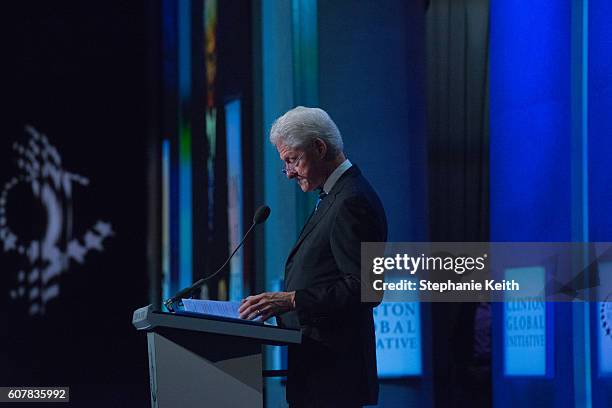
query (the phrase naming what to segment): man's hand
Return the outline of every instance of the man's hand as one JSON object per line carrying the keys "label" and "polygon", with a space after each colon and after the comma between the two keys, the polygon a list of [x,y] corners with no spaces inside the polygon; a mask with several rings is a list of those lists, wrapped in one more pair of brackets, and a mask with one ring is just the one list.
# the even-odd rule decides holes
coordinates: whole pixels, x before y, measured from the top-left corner
{"label": "man's hand", "polygon": [[252,296],[243,299],[239,308],[240,318],[251,320],[260,317],[263,322],[271,317],[278,315],[294,309],[295,307],[295,291],[291,292],[267,292]]}

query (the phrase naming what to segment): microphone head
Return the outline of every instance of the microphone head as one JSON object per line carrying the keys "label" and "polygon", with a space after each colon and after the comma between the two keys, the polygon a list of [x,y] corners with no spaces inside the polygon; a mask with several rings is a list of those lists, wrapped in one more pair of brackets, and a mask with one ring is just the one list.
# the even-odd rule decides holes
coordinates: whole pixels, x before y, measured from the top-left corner
{"label": "microphone head", "polygon": [[269,216],[271,212],[271,208],[266,205],[263,205],[258,208],[255,213],[253,219],[253,223],[256,224],[260,224],[266,221]]}

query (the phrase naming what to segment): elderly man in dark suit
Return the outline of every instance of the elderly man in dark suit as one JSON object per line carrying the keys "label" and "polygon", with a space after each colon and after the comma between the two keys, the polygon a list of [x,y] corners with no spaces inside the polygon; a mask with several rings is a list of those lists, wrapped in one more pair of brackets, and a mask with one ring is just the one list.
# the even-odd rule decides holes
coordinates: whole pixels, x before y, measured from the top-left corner
{"label": "elderly man in dark suit", "polygon": [[360,243],[370,241],[386,241],[387,225],[383,207],[376,193],[357,167],[344,156],[342,138],[335,124],[326,112],[317,108],[296,107],[277,119],[270,132],[270,140],[276,147],[283,162],[283,171],[289,179],[295,179],[304,192],[319,191],[317,204],[289,255],[285,267],[285,292],[269,292],[245,298],[240,307],[241,317],[249,319],[277,316],[280,326],[303,329],[303,344],[289,347],[289,371],[287,383],[287,400],[291,407],[354,407],[377,403],[378,388],[372,307],[376,304],[361,302]]}

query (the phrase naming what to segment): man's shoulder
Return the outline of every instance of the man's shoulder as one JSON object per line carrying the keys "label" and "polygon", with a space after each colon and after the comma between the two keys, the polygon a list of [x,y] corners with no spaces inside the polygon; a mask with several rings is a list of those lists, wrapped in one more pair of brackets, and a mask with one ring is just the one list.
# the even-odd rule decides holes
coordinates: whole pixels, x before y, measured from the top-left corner
{"label": "man's shoulder", "polygon": [[358,197],[364,198],[372,196],[378,197],[375,190],[357,167],[353,166],[345,174],[337,192],[337,196],[342,200],[355,200],[360,198]]}
{"label": "man's shoulder", "polygon": [[374,189],[364,176],[359,172],[351,175],[344,183],[341,190],[338,191],[336,198],[339,208],[362,208],[371,211],[380,212],[384,212],[382,203],[378,195]]}
{"label": "man's shoulder", "polygon": [[351,175],[345,181],[342,187],[338,192],[334,203],[336,220],[353,224],[359,224],[369,231],[366,235],[373,241],[385,241],[387,234],[387,222],[384,207],[377,193],[364,176],[359,172]]}

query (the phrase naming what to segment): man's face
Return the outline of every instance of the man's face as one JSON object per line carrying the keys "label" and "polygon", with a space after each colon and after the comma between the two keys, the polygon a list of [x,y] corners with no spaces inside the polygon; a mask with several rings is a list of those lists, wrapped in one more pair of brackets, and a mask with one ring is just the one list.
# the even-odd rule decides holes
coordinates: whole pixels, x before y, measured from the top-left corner
{"label": "man's face", "polygon": [[306,149],[292,149],[281,142],[276,145],[281,160],[285,163],[286,174],[289,179],[295,178],[303,192],[313,191],[322,185],[324,181],[323,162],[316,156],[320,153],[314,146]]}

